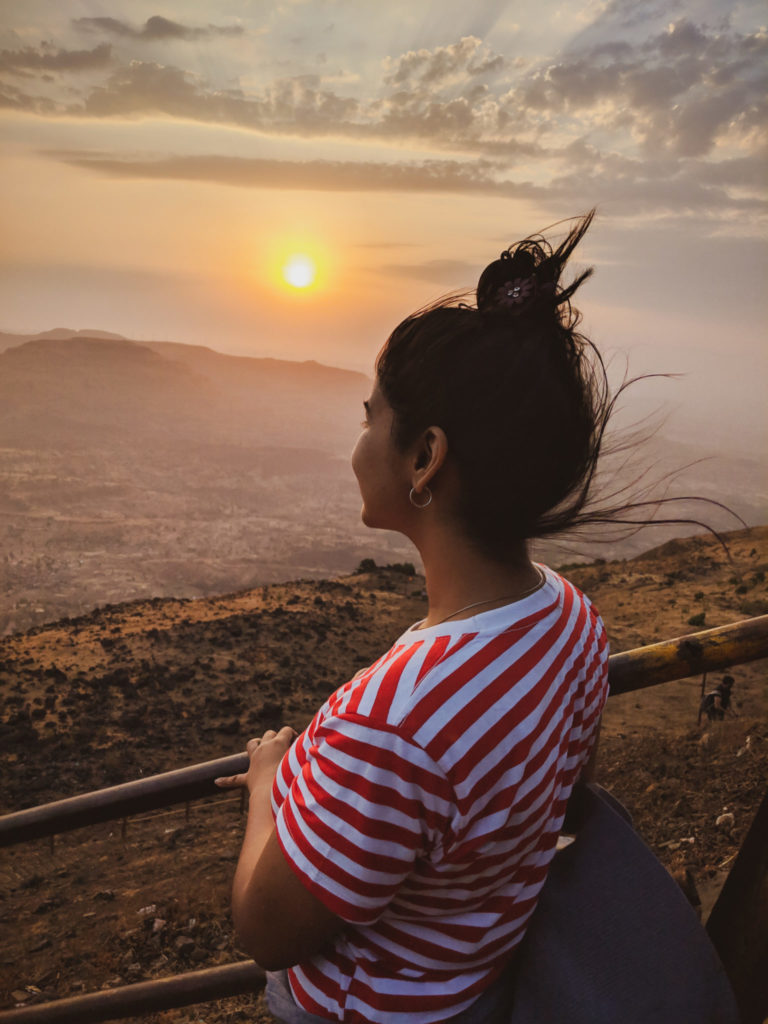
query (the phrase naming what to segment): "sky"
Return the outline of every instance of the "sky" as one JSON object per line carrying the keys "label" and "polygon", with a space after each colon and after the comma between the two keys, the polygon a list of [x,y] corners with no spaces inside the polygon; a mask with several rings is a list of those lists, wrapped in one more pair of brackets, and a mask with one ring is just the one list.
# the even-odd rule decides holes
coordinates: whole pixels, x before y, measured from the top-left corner
{"label": "sky", "polygon": [[[594,264],[596,273],[578,294],[585,328],[611,362],[614,372],[680,374],[679,380],[648,383],[648,401],[664,401],[690,436],[714,433],[753,451],[766,441],[766,186],[768,38],[764,5],[716,0],[508,0],[388,0],[286,0],[282,2],[169,0],[161,6],[138,0],[0,0],[0,331],[33,333],[56,327],[109,329],[132,338],[203,344],[225,352],[323,362],[370,372],[376,351],[401,318],[447,291],[473,287],[482,268],[511,242],[597,206],[597,219],[579,250],[576,268]],[[281,268],[294,253],[311,258],[318,274],[312,286],[297,288],[284,281]]]}

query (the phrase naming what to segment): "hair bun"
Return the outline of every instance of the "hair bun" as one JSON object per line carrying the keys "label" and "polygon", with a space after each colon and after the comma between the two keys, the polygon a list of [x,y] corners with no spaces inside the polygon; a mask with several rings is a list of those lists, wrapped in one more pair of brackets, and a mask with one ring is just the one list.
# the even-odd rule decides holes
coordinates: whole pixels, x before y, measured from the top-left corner
{"label": "hair bun", "polygon": [[554,281],[541,278],[539,273],[546,265],[546,254],[539,244],[533,240],[527,240],[505,251],[483,271],[477,286],[477,307],[482,312],[501,312],[517,316],[541,306],[543,299],[552,308],[552,298],[557,290]]}
{"label": "hair bun", "polygon": [[566,326],[573,326],[573,321],[569,301],[570,297],[586,277],[591,274],[591,269],[583,273],[565,289],[560,287],[559,280],[566,261],[592,220],[594,210],[577,223],[557,249],[553,249],[543,237],[537,236],[522,240],[501,253],[499,257],[487,266],[481,275],[477,285],[476,300],[478,311],[486,313],[498,313],[515,317],[532,314],[551,315]]}

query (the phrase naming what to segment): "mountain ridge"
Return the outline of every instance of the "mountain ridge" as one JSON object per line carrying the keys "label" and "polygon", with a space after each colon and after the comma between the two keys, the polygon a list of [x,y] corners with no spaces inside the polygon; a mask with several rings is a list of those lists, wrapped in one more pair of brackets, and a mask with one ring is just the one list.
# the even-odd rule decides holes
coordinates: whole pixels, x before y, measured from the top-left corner
{"label": "mountain ridge", "polygon": [[336,374],[350,374],[367,381],[366,375],[354,370],[334,366],[312,359],[299,360],[283,359],[271,356],[255,356],[222,352],[207,345],[170,341],[133,339],[117,333],[98,329],[91,330],[87,329],[54,328],[50,330],[29,334],[0,331],[0,353],[12,348],[17,348],[36,341],[59,341],[82,340],[125,342],[160,352],[187,354],[190,359],[195,352],[200,357],[237,361],[240,366],[252,362],[266,366],[313,367]]}

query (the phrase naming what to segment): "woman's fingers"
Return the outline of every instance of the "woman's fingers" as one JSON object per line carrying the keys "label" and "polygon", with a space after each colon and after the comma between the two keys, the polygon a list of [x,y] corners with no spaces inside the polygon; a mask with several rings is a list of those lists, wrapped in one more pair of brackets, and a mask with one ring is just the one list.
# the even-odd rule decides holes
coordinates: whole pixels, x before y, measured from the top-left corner
{"label": "woman's fingers", "polygon": [[227,777],[218,777],[214,779],[214,784],[221,788],[231,788],[244,787],[246,784],[246,774],[238,774]]}
{"label": "woman's fingers", "polygon": [[[246,751],[249,757],[253,757],[254,752],[265,742],[273,740],[280,740],[288,746],[295,740],[297,733],[292,727],[285,726],[280,729],[279,733],[272,729],[266,730],[262,737],[255,737],[249,740],[246,745]],[[247,786],[247,774],[238,774],[232,776],[215,778],[214,783],[221,788],[235,788]]]}

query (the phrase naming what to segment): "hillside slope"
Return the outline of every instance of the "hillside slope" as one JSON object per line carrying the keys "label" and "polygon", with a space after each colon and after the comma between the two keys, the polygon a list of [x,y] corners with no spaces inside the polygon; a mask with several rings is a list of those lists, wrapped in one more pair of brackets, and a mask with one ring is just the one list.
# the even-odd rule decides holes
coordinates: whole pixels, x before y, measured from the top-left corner
{"label": "hillside slope", "polygon": [[[2,806],[11,810],[242,750],[248,737],[283,723],[301,729],[330,690],[386,649],[404,627],[424,614],[423,579],[389,569],[332,580],[273,585],[209,600],[156,600],[108,607],[0,641],[0,685],[5,707],[1,736]],[[32,985],[50,998],[243,958],[234,946],[226,903],[242,828],[238,799],[224,795],[195,805],[187,818],[182,808],[130,819],[123,834],[118,824],[97,826],[58,837],[52,857],[47,839],[4,852],[0,864],[3,939],[0,966],[3,1005],[43,998],[24,986]],[[599,778],[627,803],[641,832],[671,870],[692,872],[707,909],[716,895],[764,789],[768,760],[766,661],[734,669],[736,716],[719,726],[696,726],[701,679],[686,680],[611,699],[604,719]],[[578,567],[567,574],[590,594],[604,615],[615,651],[768,611],[768,527],[728,535],[731,563],[716,542],[706,537],[672,542],[633,560]],[[245,997],[206,1008],[205,1021],[271,1020],[265,1010]],[[156,1024],[193,1019],[181,1011],[143,1018]],[[718,828],[714,822],[726,807],[734,816],[733,827]]]}

